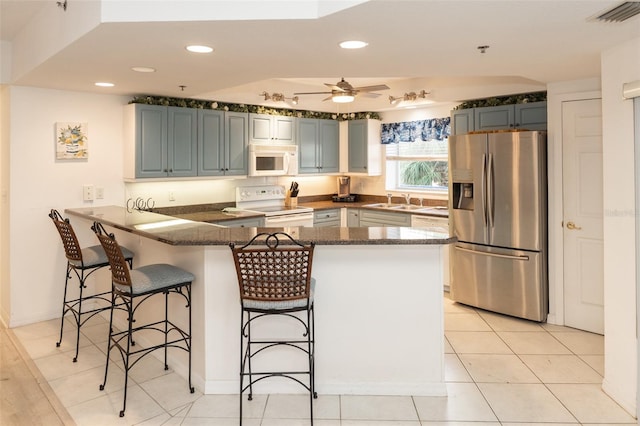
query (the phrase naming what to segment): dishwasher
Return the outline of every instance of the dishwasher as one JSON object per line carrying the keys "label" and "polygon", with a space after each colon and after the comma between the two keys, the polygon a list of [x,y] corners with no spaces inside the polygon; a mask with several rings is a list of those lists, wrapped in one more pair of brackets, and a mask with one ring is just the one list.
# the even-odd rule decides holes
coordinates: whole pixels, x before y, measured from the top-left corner
{"label": "dishwasher", "polygon": [[[449,225],[447,217],[440,217],[417,215],[411,215],[411,226],[418,228],[426,228],[433,231],[449,234]],[[444,290],[449,292],[449,283],[450,285],[449,277],[450,273],[449,269],[450,267],[449,262],[451,245],[446,245],[442,251],[442,271]]]}

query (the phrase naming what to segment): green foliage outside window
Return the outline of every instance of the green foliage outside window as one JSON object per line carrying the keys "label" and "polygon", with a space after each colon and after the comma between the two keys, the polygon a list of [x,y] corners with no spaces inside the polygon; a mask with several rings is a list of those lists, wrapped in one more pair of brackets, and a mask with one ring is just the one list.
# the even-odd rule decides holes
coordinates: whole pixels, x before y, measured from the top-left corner
{"label": "green foliage outside window", "polygon": [[448,162],[444,161],[401,161],[400,166],[401,186],[419,186],[433,188],[447,187],[448,183]]}

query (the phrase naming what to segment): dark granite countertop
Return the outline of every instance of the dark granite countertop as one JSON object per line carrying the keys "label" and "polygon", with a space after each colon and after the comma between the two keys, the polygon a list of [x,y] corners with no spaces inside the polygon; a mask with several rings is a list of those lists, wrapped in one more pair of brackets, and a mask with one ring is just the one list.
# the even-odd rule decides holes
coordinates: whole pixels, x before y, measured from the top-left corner
{"label": "dark granite countertop", "polygon": [[[230,242],[239,243],[245,242],[260,232],[285,231],[303,243],[312,241],[319,245],[433,245],[454,243],[456,239],[446,234],[409,227],[300,227],[278,228],[230,228],[197,220],[193,220],[144,211],[127,211],[126,207],[114,206],[65,209],[67,214],[93,221],[97,221],[121,230],[173,245],[225,245]],[[244,211],[242,216],[236,216],[242,212],[226,213],[215,211],[210,214],[233,214],[233,218],[248,217]]]}
{"label": "dark granite countertop", "polygon": [[[224,221],[264,216],[259,213],[235,210],[232,203],[222,203],[220,204],[204,204],[157,208],[153,209],[154,212],[185,219],[196,221],[212,223],[218,223],[224,226]],[[386,202],[386,196],[382,202],[382,197],[366,196],[361,196],[362,201],[350,202],[333,202],[330,198],[322,197],[299,197],[299,205],[312,208],[316,211],[340,208],[359,208],[388,211],[416,215],[448,218],[448,211],[445,206],[441,205],[432,205],[424,207],[445,207],[440,210],[430,210],[426,211],[418,210],[396,210],[372,207],[366,207],[372,204]]]}

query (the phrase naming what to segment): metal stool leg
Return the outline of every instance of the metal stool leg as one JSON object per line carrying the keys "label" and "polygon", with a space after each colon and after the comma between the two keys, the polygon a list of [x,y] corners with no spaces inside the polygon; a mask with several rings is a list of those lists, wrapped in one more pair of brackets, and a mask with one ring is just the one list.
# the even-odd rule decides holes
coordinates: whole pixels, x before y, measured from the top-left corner
{"label": "metal stool leg", "polygon": [[61,319],[60,334],[59,340],[56,344],[56,347],[60,347],[62,341],[64,324],[65,318],[65,314],[67,310],[67,298],[68,284],[70,277],[71,279],[70,272],[70,266],[68,261],[67,264],[65,279],[65,286],[64,290],[63,303]]}
{"label": "metal stool leg", "polygon": [[125,412],[126,408],[127,390],[128,382],[128,375],[130,367],[130,363],[129,361],[132,343],[133,343],[133,333],[132,329],[133,321],[133,314],[135,310],[133,307],[134,303],[132,299],[124,302],[127,306],[128,326],[128,332],[126,337],[127,341],[127,346],[125,355],[124,359],[125,363],[125,377],[124,386],[123,407],[119,414],[120,417],[124,417]]}
{"label": "metal stool leg", "polygon": [[72,362],[77,362],[78,355],[79,351],[80,329],[82,324],[82,309],[83,295],[83,291],[85,287],[84,281],[85,277],[84,274],[84,270],[82,270],[79,276],[79,291],[78,308],[77,312],[74,312],[74,316],[76,321],[77,330],[76,328],[76,351]]}
{"label": "metal stool leg", "polygon": [[110,310],[109,333],[108,337],[106,358],[105,369],[105,373],[103,382],[99,388],[101,391],[105,389],[106,384],[110,359],[110,352],[113,346],[113,318],[115,302],[116,297],[114,293],[112,293],[112,301]]}

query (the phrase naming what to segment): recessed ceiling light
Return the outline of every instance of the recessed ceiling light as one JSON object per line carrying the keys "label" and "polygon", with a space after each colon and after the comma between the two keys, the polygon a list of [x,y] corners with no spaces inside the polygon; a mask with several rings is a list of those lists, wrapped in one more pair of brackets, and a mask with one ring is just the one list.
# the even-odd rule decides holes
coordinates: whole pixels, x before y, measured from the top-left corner
{"label": "recessed ceiling light", "polygon": [[104,87],[113,87],[114,85],[113,83],[107,82],[97,82],[96,81],[95,86]]}
{"label": "recessed ceiling light", "polygon": [[346,49],[359,49],[367,46],[368,44],[367,42],[355,40],[351,40],[349,41],[344,41],[340,43],[339,44],[340,47]]}
{"label": "recessed ceiling light", "polygon": [[151,73],[156,71],[156,69],[151,67],[137,66],[130,68],[134,71],[144,73]]}
{"label": "recessed ceiling light", "polygon": [[209,53],[213,51],[213,48],[203,45],[190,45],[186,47],[187,50],[194,53]]}

